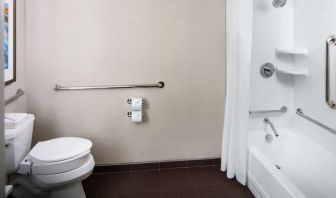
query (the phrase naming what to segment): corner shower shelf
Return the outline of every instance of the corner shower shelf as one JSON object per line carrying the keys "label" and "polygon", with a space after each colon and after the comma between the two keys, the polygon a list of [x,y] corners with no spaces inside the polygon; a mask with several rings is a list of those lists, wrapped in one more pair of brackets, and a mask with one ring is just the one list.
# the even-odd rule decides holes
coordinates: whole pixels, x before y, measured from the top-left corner
{"label": "corner shower shelf", "polygon": [[275,48],[277,49],[275,50],[277,54],[282,54],[293,55],[297,55],[308,56],[308,50],[307,48],[303,48],[289,47],[277,47],[279,48]]}
{"label": "corner shower shelf", "polygon": [[277,68],[276,72],[280,74],[294,75],[301,76],[308,76],[309,74],[309,73],[308,69],[304,68],[293,69],[289,68]]}

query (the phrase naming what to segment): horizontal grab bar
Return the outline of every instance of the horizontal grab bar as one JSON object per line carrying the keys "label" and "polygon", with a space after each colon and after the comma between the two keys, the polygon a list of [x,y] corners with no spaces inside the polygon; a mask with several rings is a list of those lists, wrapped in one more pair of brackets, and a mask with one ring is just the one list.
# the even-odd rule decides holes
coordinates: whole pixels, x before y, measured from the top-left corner
{"label": "horizontal grab bar", "polygon": [[24,91],[20,89],[18,89],[15,95],[5,100],[5,105],[7,105],[11,103],[19,98],[24,95]]}
{"label": "horizontal grab bar", "polygon": [[259,114],[275,113],[285,113],[289,110],[288,109],[286,106],[282,106],[279,110],[265,110],[251,111],[250,109],[249,113],[250,115]]}
{"label": "horizontal grab bar", "polygon": [[329,127],[322,123],[312,118],[311,118],[303,113],[303,110],[299,108],[296,112],[297,114],[298,115],[315,124],[323,128],[332,133],[336,134],[336,130],[331,128],[332,127]]}
{"label": "horizontal grab bar", "polygon": [[76,90],[88,90],[107,89],[117,89],[136,88],[163,88],[165,85],[165,83],[161,81],[155,84],[146,84],[128,85],[114,85],[96,86],[64,86],[57,84],[54,86],[54,90],[57,91]]}

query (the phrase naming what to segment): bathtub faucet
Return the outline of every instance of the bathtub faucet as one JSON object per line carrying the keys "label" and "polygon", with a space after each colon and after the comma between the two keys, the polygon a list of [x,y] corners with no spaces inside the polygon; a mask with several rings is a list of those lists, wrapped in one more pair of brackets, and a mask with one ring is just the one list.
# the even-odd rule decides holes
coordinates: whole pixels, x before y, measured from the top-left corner
{"label": "bathtub faucet", "polygon": [[271,127],[273,131],[275,136],[278,137],[279,135],[276,129],[275,128],[274,124],[267,118],[265,118],[264,121],[264,123],[270,125],[270,127]]}

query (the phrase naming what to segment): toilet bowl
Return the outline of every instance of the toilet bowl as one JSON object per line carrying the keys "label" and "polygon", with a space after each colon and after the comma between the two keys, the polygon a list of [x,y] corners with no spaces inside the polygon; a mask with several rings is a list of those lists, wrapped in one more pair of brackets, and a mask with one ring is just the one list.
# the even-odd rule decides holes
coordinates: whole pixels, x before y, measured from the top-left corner
{"label": "toilet bowl", "polygon": [[6,127],[5,132],[6,148],[5,152],[6,162],[6,171],[9,178],[9,183],[15,186],[11,195],[15,198],[25,197],[26,198],[35,197],[58,198],[66,197],[77,198],[85,198],[85,194],[81,182],[91,174],[95,164],[93,157],[90,151],[92,144],[90,140],[74,137],[65,137],[57,138],[45,141],[39,142],[30,150],[34,117],[33,115],[29,114],[19,116],[12,114],[6,114],[5,118],[12,117],[11,122],[17,117],[24,120],[17,121],[18,125],[11,123],[10,127]]}

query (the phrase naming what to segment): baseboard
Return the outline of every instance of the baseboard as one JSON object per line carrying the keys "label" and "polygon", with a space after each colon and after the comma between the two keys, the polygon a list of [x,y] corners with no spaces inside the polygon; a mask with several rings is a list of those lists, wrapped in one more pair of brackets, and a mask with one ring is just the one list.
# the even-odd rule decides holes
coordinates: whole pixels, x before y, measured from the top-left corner
{"label": "baseboard", "polygon": [[168,161],[160,162],[138,163],[126,164],[104,165],[98,165],[94,167],[93,173],[99,173],[116,172],[131,171],[152,170],[168,169],[177,168],[183,168],[198,167],[211,166],[215,166],[220,165],[221,159],[219,158],[213,158],[209,159],[188,160],[178,161]]}

